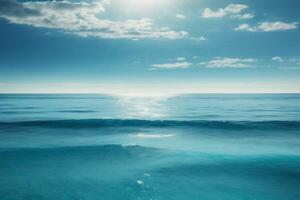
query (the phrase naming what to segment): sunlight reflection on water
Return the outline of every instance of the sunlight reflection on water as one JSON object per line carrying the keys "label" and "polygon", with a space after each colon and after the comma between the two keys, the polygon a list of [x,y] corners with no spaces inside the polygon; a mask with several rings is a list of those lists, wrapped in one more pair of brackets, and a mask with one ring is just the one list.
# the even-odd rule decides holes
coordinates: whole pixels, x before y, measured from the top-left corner
{"label": "sunlight reflection on water", "polygon": [[125,95],[123,96],[119,96],[118,103],[122,108],[123,113],[129,118],[150,118],[154,119],[159,118],[164,118],[168,116],[168,111],[166,103],[166,101],[170,98],[174,97],[175,95]]}

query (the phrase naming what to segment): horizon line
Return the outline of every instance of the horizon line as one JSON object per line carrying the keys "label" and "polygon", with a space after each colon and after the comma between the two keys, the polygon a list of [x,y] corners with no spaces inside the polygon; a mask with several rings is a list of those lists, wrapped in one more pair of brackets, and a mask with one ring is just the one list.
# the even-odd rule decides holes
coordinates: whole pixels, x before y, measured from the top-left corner
{"label": "horizon line", "polygon": [[135,95],[133,94],[141,95],[145,94],[146,95],[161,95],[159,94],[166,95],[177,95],[196,94],[300,94],[300,92],[191,92],[171,93],[142,93],[138,92],[134,93],[135,92],[125,93],[115,93],[95,92],[0,92],[0,95],[8,95],[15,94],[17,95],[22,94],[26,95],[26,94],[30,95],[31,94],[46,94],[44,95],[51,94],[86,94],[86,95],[90,94],[97,95],[95,94],[104,95],[127,95],[125,94],[132,95],[130,94]]}

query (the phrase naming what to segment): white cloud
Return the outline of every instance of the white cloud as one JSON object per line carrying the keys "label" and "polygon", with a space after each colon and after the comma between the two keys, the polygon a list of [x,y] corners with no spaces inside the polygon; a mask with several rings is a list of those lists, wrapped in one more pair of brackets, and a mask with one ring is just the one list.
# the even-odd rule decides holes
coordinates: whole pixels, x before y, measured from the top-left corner
{"label": "white cloud", "polygon": [[231,18],[242,19],[251,19],[255,16],[249,13],[245,13],[247,14],[244,14],[240,15],[242,14],[232,15]]}
{"label": "white cloud", "polygon": [[250,14],[238,15],[237,14],[241,12],[245,9],[249,7],[248,6],[243,4],[230,4],[224,8],[220,8],[216,10],[215,11],[209,8],[205,8],[202,13],[202,17],[205,18],[221,18],[227,15],[231,15],[234,14],[235,18],[248,19],[252,18],[254,16]]}
{"label": "white cloud", "polygon": [[211,10],[210,8],[205,8],[203,12],[202,13],[202,17],[205,18],[220,18],[225,16],[226,14],[227,13],[223,10],[225,9],[220,9],[216,11]]}
{"label": "white cloud", "polygon": [[152,67],[157,68],[175,69],[176,68],[187,68],[191,66],[192,64],[188,62],[178,62],[174,63],[170,63],[158,64],[153,64]]}
{"label": "white cloud", "polygon": [[187,59],[184,57],[179,57],[175,60],[180,61],[185,61]]}
{"label": "white cloud", "polygon": [[281,57],[277,56],[276,56],[271,59],[274,61],[283,62],[283,59]]}
{"label": "white cloud", "polygon": [[181,19],[186,19],[186,16],[182,14],[178,14],[177,13],[176,18]]}
{"label": "white cloud", "polygon": [[144,39],[148,38],[153,39],[160,38],[173,39],[184,38],[189,34],[185,31],[175,31],[165,27],[161,28],[155,27],[152,20],[147,18],[137,19],[133,20],[115,21],[107,19],[103,19],[101,16],[105,11],[105,5],[107,5],[108,0],[102,1],[85,2],[83,1],[79,2],[63,1],[40,1],[18,2],[14,0],[2,0],[3,2],[0,9],[0,17],[7,19],[10,23],[30,25],[30,26],[64,30],[63,31],[85,37],[90,36],[102,38],[119,39]]}
{"label": "white cloud", "polygon": [[293,22],[295,23],[287,23],[278,21],[276,22],[265,22],[261,23],[258,27],[259,29],[266,32],[272,31],[276,31],[283,30],[281,31],[296,29],[297,27],[297,23]]}
{"label": "white cloud", "polygon": [[240,25],[236,28],[233,30],[238,31],[248,31],[252,32],[256,31],[256,28],[254,27],[252,27],[248,24],[242,24]]}
{"label": "white cloud", "polygon": [[203,62],[198,64],[200,65],[209,68],[242,68],[251,67],[251,63],[252,64],[257,60],[250,58],[245,58],[247,59],[239,58],[222,58],[218,57],[214,59],[207,62]]}
{"label": "white cloud", "polygon": [[225,12],[237,14],[235,13],[239,13],[243,10],[247,8],[248,8],[248,6],[243,4],[229,4],[228,6],[224,8]]}
{"label": "white cloud", "polygon": [[235,27],[235,31],[247,31],[254,32],[259,31],[263,32],[280,31],[285,31],[290,30],[297,29],[297,27],[298,23],[294,22],[290,23],[287,23],[278,21],[276,22],[263,22],[259,24],[257,25],[259,26],[251,26],[248,24],[242,24],[236,28]]}

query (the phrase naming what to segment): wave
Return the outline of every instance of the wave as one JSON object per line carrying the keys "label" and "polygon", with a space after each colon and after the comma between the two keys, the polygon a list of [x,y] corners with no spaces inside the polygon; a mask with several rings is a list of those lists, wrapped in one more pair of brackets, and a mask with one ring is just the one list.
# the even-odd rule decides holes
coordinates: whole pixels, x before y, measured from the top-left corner
{"label": "wave", "polygon": [[138,133],[140,134],[135,135],[135,137],[144,138],[165,138],[172,137],[175,135],[173,134],[148,134]]}
{"label": "wave", "polygon": [[70,151],[79,151],[81,152],[85,150],[101,151],[105,152],[105,151],[109,152],[124,151],[140,151],[140,152],[157,150],[159,150],[154,148],[146,147],[139,145],[127,145],[111,144],[108,144],[104,145],[94,145],[74,146],[67,146],[47,147],[37,147],[25,148],[21,147],[11,148],[6,148],[0,147],[0,152],[6,151],[7,152],[11,152],[18,151],[22,152],[27,151],[35,151],[39,152],[46,151],[65,151],[63,152]]}
{"label": "wave", "polygon": [[102,160],[109,160],[122,161],[119,159],[142,158],[149,158],[158,155],[160,156],[164,154],[160,149],[148,147],[137,145],[128,145],[128,146],[113,144],[108,144],[106,145],[101,145],[79,146],[72,146],[50,147],[46,147],[38,148],[40,147],[24,148],[0,148],[0,159],[4,161],[5,160],[11,160],[14,162],[15,159],[24,159],[24,162],[30,162],[31,159],[38,158],[38,160],[47,160],[52,158],[55,159],[60,159],[63,157],[68,157],[69,159],[77,157],[84,160],[93,159]]}
{"label": "wave", "polygon": [[245,129],[274,129],[295,130],[300,130],[300,121],[221,121],[199,120],[182,121],[176,120],[150,120],[128,119],[76,119],[71,120],[48,120],[28,121],[6,122],[0,122],[0,127],[4,128],[7,127],[30,127],[53,128],[99,128],[110,127],[114,128],[129,127],[155,127],[159,128],[168,127],[188,127],[201,128],[224,129],[238,129],[236,130]]}

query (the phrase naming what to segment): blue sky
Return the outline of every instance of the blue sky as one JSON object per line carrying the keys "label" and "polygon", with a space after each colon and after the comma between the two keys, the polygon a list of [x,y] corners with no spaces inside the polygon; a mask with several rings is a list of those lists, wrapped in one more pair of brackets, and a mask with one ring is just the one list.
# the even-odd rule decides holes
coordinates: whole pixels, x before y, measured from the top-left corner
{"label": "blue sky", "polygon": [[31,1],[1,0],[0,8],[0,92],[142,92],[282,92],[300,92],[300,33],[299,29],[300,17],[300,2],[296,0],[253,0],[249,1],[219,0],[121,0],[85,1]]}

